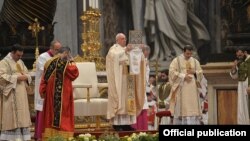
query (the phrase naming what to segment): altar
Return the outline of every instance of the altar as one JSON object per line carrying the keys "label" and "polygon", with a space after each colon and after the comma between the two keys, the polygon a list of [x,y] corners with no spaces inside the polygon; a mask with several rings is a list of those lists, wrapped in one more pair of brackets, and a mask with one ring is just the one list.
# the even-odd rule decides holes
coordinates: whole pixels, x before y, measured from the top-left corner
{"label": "altar", "polygon": [[233,80],[230,76],[230,72],[232,65],[232,63],[228,62],[221,62],[219,63],[209,63],[205,65],[202,66],[204,73],[205,76],[208,81],[207,96],[208,100],[208,124],[216,124],[220,125],[227,124],[233,125],[231,124],[237,124],[237,80]]}

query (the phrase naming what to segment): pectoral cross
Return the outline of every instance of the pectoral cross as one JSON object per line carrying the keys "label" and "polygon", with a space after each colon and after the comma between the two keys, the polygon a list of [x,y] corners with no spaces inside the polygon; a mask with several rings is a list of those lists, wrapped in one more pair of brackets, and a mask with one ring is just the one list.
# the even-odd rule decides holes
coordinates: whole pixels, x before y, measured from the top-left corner
{"label": "pectoral cross", "polygon": [[35,71],[36,67],[36,65],[37,59],[39,55],[38,42],[38,33],[42,30],[44,30],[44,26],[40,26],[40,23],[39,23],[37,18],[34,19],[35,22],[30,25],[29,25],[28,29],[32,31],[32,36],[35,37],[36,41],[36,43],[35,48],[36,46],[35,55],[35,62],[33,64],[33,71]]}
{"label": "pectoral cross", "polygon": [[16,63],[16,68],[19,73],[23,74],[23,71],[20,65],[21,64]]}
{"label": "pectoral cross", "polygon": [[187,70],[191,70],[191,64],[188,60],[186,63],[186,68]]}

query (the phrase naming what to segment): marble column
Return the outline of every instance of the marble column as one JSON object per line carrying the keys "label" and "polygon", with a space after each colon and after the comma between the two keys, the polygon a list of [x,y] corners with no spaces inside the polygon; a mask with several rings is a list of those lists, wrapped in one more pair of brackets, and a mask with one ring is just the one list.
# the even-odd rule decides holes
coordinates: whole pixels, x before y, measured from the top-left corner
{"label": "marble column", "polygon": [[132,10],[133,22],[134,30],[142,30],[143,32],[143,43],[146,43],[145,31],[144,28],[144,17],[145,5],[145,1],[143,0],[131,0],[131,6]]}
{"label": "marble column", "polygon": [[105,54],[107,53],[109,48],[115,43],[115,37],[117,33],[121,32],[128,36],[129,32],[129,30],[132,30],[133,28],[133,21],[131,5],[131,1],[127,0],[103,0],[103,10],[102,8],[103,16],[103,26],[105,27],[104,30],[104,42],[103,46],[105,50],[102,52],[106,52]]}
{"label": "marble column", "polygon": [[104,39],[103,46],[105,50],[104,49],[104,54],[108,54],[107,53],[109,49],[115,42],[115,37],[118,31],[118,19],[119,19],[117,11],[117,6],[115,2],[117,0],[103,0],[103,6],[102,10],[103,14],[102,15],[103,21],[102,21],[105,28],[104,29]]}
{"label": "marble column", "polygon": [[4,0],[1,0],[0,3],[0,13],[1,11]]}
{"label": "marble column", "polygon": [[71,51],[74,56],[78,54],[78,46],[77,27],[77,1],[75,0],[58,0],[57,3],[56,14],[55,12],[54,22],[58,22],[55,25],[54,32],[55,38],[53,39],[59,40],[62,44],[63,46],[67,46],[71,48]]}

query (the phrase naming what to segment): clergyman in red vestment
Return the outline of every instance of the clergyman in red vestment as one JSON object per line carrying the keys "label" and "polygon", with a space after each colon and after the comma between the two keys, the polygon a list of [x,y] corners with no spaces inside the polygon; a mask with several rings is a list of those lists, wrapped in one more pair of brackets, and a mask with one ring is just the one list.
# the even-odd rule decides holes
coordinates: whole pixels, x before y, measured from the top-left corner
{"label": "clergyman in red vestment", "polygon": [[74,131],[74,110],[73,93],[72,82],[78,77],[79,73],[78,69],[75,64],[71,59],[70,50],[68,47],[63,47],[59,49],[59,54],[51,59],[45,64],[44,73],[41,80],[40,87],[40,91],[41,97],[44,97],[44,120],[43,135],[43,141],[51,137],[60,135],[65,138],[73,137]]}

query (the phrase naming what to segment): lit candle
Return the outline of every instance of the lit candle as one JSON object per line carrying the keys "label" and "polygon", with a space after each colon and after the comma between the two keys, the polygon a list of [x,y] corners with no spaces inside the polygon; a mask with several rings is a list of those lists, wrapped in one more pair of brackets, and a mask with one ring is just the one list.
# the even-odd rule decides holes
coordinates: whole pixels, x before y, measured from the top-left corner
{"label": "lit candle", "polygon": [[92,2],[93,1],[89,0],[89,7],[92,7]]}
{"label": "lit candle", "polygon": [[99,4],[98,0],[96,0],[96,8],[98,9],[99,8]]}
{"label": "lit candle", "polygon": [[96,1],[94,0],[90,0],[93,1],[93,8],[95,8],[95,5]]}
{"label": "lit candle", "polygon": [[86,11],[86,0],[83,0],[83,11]]}

